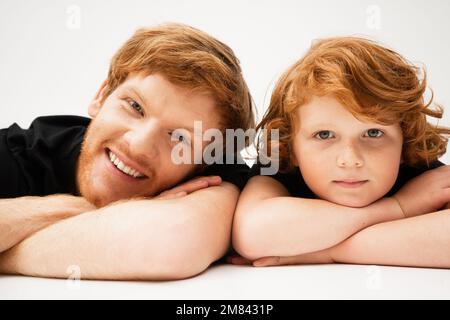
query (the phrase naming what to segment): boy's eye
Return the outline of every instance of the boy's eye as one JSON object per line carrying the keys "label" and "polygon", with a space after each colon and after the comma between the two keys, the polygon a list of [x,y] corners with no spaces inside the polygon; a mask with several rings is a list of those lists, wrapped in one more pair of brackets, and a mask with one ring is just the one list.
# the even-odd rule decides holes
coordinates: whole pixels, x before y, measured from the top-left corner
{"label": "boy's eye", "polygon": [[325,131],[321,131],[315,134],[315,137],[319,139],[320,140],[326,140],[332,137],[332,132],[328,130],[323,130]]}
{"label": "boy's eye", "polygon": [[[385,134],[380,130],[378,129],[370,129],[365,132],[364,137],[377,138],[379,138]],[[330,139],[334,137],[334,135],[331,131],[327,130],[326,130],[316,133],[315,137],[320,140],[325,140]]]}
{"label": "boy's eye", "polygon": [[133,100],[129,100],[128,103],[132,108],[142,115],[143,115],[143,109],[137,102]]}
{"label": "boy's eye", "polygon": [[369,129],[366,133],[365,137],[376,138],[382,137],[383,133],[381,130],[377,129]]}

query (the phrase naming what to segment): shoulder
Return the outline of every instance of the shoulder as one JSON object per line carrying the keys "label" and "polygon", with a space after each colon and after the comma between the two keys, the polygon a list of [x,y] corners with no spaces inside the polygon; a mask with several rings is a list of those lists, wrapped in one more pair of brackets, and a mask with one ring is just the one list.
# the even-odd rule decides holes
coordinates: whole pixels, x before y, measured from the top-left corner
{"label": "shoulder", "polygon": [[410,166],[403,164],[400,166],[399,173],[399,178],[402,179],[410,179],[423,173],[430,170],[445,166],[445,164],[438,160],[436,160],[428,164],[424,164],[417,166]]}
{"label": "shoulder", "polygon": [[45,116],[36,118],[31,124],[29,128],[22,128],[16,123],[5,129],[1,130],[0,138],[0,150],[1,156],[4,161],[3,166],[4,170],[0,170],[0,178],[4,181],[15,181],[5,190],[0,190],[0,195],[11,197],[26,195],[45,195],[55,193],[72,193],[75,189],[75,168],[86,129],[90,122],[89,118],[74,116]]}
{"label": "shoulder", "polygon": [[404,164],[400,166],[398,175],[396,181],[394,185],[388,193],[387,196],[391,196],[401,189],[401,187],[407,183],[410,180],[418,176],[427,171],[441,167],[446,165],[438,160],[436,160],[428,164],[423,164],[415,167]]}
{"label": "shoulder", "polygon": [[224,157],[222,163],[215,163],[205,167],[201,174],[204,175],[216,175],[221,177],[223,181],[233,184],[240,190],[242,190],[246,184],[248,180],[248,176],[250,168],[245,162],[239,155],[233,155],[231,163]]}
{"label": "shoulder", "polygon": [[279,185],[283,186],[288,192],[290,196],[296,197],[309,198],[314,198],[316,197],[313,193],[309,188],[304,180],[299,168],[296,167],[295,169],[289,172],[279,172],[279,171],[272,175],[263,175],[262,168],[267,166],[259,163],[255,163],[250,170],[249,175],[249,179],[253,179],[257,178],[256,181],[271,181],[271,183],[275,185],[274,180]]}
{"label": "shoulder", "polygon": [[6,135],[9,144],[13,145],[23,143],[29,145],[33,143],[30,141],[40,140],[44,141],[48,140],[52,140],[53,137],[62,137],[66,138],[70,135],[84,134],[85,131],[90,122],[89,118],[77,116],[45,116],[43,117],[38,117],[33,121],[28,129],[24,129],[20,127],[15,123],[6,129]]}

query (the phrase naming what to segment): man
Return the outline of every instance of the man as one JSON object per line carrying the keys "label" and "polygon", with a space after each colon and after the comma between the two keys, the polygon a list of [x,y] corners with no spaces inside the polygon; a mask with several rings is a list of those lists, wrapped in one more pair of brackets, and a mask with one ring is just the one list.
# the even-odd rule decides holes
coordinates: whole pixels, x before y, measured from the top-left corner
{"label": "man", "polygon": [[[154,28],[138,30],[113,57],[107,78],[90,104],[88,111],[92,119],[70,116],[43,117],[36,119],[27,131],[15,125],[0,131],[0,180],[0,211],[0,273],[17,273],[25,275],[66,278],[75,265],[84,279],[176,279],[190,277],[203,271],[214,261],[223,256],[229,247],[232,218],[239,193],[245,182],[247,167],[243,165],[198,164],[194,161],[178,164],[174,160],[174,147],[179,144],[191,152],[191,159],[201,157],[209,142],[204,140],[202,132],[216,127],[224,133],[226,128],[247,130],[255,125],[251,99],[238,62],[230,48],[208,35],[194,28],[177,24],[169,24]],[[193,129],[195,121],[202,123],[200,134]]]}

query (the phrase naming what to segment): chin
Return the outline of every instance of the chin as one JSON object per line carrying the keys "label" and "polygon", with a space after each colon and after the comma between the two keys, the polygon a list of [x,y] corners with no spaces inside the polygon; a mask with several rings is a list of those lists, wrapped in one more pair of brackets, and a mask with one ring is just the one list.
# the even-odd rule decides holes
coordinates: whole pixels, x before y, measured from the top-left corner
{"label": "chin", "polygon": [[354,201],[352,202],[348,202],[340,204],[348,207],[357,208],[362,208],[367,206],[371,204],[372,202],[369,201],[365,202],[358,201]]}
{"label": "chin", "polygon": [[116,195],[112,190],[107,191],[104,187],[99,181],[94,179],[90,179],[90,177],[87,173],[85,176],[80,177],[79,186],[80,195],[84,197],[88,201],[94,205],[98,208],[103,207],[117,200]]}
{"label": "chin", "polygon": [[81,188],[80,193],[85,199],[94,205],[98,208],[102,207],[106,205],[112,201],[108,201],[102,197],[98,195],[99,194],[89,188]]}
{"label": "chin", "polygon": [[356,208],[360,208],[365,207],[369,205],[375,201],[376,200],[368,199],[352,199],[334,198],[330,198],[332,199],[327,199],[327,200],[336,204],[348,207]]}

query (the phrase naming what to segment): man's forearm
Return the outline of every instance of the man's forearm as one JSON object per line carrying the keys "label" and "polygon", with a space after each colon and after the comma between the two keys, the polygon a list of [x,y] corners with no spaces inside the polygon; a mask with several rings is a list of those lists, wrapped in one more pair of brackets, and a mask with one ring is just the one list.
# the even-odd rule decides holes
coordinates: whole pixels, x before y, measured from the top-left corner
{"label": "man's forearm", "polygon": [[368,207],[360,208],[352,208],[338,205],[324,200],[310,199],[302,199],[290,197],[281,197],[264,200],[247,213],[244,219],[237,218],[235,228],[242,228],[234,240],[238,252],[245,257],[252,260],[267,256],[292,256],[320,250],[334,246],[357,232],[374,224],[403,218],[402,211],[395,199],[389,198],[382,199]]}
{"label": "man's forearm", "polygon": [[72,265],[80,269],[82,279],[174,279],[192,276],[204,270],[210,263],[224,254],[228,246],[232,217],[238,193],[234,186],[204,188],[180,199],[166,200],[136,200],[116,204],[60,221],[38,232],[7,252],[0,256],[0,272],[37,276],[65,278]]}
{"label": "man's forearm", "polygon": [[39,230],[46,227],[51,224],[61,220],[95,208],[84,199],[80,197],[60,194],[44,197],[38,197],[30,196],[11,199],[0,199],[0,253],[5,251],[12,247]]}

